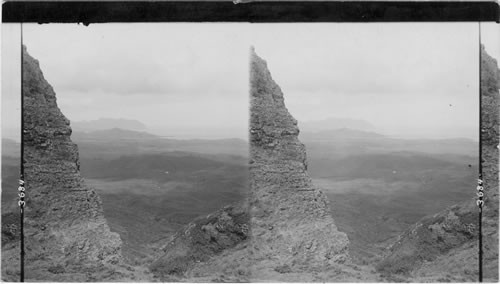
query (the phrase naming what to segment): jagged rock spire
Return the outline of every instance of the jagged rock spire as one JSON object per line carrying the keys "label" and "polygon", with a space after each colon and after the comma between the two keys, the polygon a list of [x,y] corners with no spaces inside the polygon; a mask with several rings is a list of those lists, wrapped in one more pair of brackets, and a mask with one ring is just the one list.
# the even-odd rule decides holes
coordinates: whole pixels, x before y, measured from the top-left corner
{"label": "jagged rock spire", "polygon": [[252,47],[250,58],[250,93],[251,98],[250,113],[250,176],[252,196],[251,205],[251,215],[252,241],[255,246],[255,254],[258,260],[260,254],[264,257],[276,255],[274,262],[283,265],[287,264],[310,269],[319,266],[344,262],[348,259],[348,240],[345,234],[338,231],[330,214],[327,197],[318,188],[314,187],[308,173],[305,147],[298,139],[299,129],[296,121],[286,108],[283,93],[272,77],[265,61],[256,54]]}
{"label": "jagged rock spire", "polygon": [[[23,50],[23,63],[24,129],[24,147],[26,194],[25,234],[26,246],[26,281],[93,281],[87,277],[86,271],[104,271],[107,265],[112,265],[121,261],[121,241],[119,235],[111,232],[104,217],[101,202],[94,190],[86,186],[79,172],[79,161],[77,145],[70,140],[71,130],[69,120],[63,115],[58,107],[55,92],[44,77],[37,60],[30,56],[24,45]],[[13,260],[13,264],[17,264],[18,260]]]}

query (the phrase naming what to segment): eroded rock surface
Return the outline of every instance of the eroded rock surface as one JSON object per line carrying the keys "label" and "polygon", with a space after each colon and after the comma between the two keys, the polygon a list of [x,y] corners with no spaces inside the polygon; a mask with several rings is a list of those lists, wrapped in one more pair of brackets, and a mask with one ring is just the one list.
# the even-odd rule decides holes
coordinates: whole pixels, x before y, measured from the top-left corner
{"label": "eroded rock surface", "polygon": [[251,113],[250,124],[250,178],[252,195],[250,203],[251,212],[252,242],[254,246],[254,256],[255,260],[272,258],[273,266],[279,267],[287,266],[292,271],[309,270],[327,265],[343,263],[349,259],[347,235],[338,231],[331,216],[327,198],[319,189],[314,186],[307,172],[307,163],[305,147],[298,139],[299,130],[296,121],[290,114],[285,106],[283,94],[280,88],[272,78],[265,61],[258,56],[252,48],[250,62]]}
{"label": "eroded rock surface", "polygon": [[[70,140],[71,130],[69,120],[63,115],[58,107],[54,90],[44,78],[38,61],[29,55],[24,46],[23,53],[23,63],[24,129],[25,180],[27,194],[25,212],[25,239],[26,257],[25,278],[29,281],[103,281],[116,278],[117,270],[111,267],[121,262],[121,241],[119,235],[110,231],[103,214],[101,202],[94,190],[86,186],[80,175],[77,145]],[[11,242],[2,243],[2,277],[7,280],[18,280],[19,252],[18,238]]]}
{"label": "eroded rock surface", "polygon": [[[478,209],[475,203],[475,188],[471,188],[471,199],[455,205],[437,214],[424,218],[401,235],[400,239],[391,247],[390,254],[377,266],[382,273],[397,274],[412,278],[416,281],[477,281],[478,277]],[[497,146],[499,141],[498,131],[500,74],[496,60],[489,56],[482,46],[481,60],[482,132],[482,157],[485,200],[483,215],[483,222],[484,278],[489,282],[498,282],[498,161],[499,155]]]}
{"label": "eroded rock surface", "polygon": [[250,233],[248,209],[243,205],[239,204],[237,205],[229,205],[208,216],[198,218],[189,224],[182,230],[176,233],[169,242],[162,249],[164,254],[155,261],[150,267],[151,271],[163,281],[179,281],[177,277],[181,277],[198,263],[206,262],[212,257],[216,257],[222,252],[226,250],[231,249],[243,242],[247,241]]}

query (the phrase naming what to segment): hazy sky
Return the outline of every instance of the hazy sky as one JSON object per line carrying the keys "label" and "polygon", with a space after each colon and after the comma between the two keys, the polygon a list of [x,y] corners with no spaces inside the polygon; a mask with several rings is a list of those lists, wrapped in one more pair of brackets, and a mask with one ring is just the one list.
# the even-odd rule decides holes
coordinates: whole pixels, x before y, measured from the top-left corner
{"label": "hazy sky", "polygon": [[194,24],[105,24],[85,26],[73,24],[57,24],[45,25],[25,24],[24,29],[24,41],[29,53],[38,60],[46,78],[56,91],[59,107],[70,120],[77,121],[104,118],[121,118],[136,119],[144,123],[153,130],[171,130],[162,134],[180,135],[195,130],[202,137],[247,137],[248,107],[248,43],[240,39],[238,25]]}
{"label": "hazy sky", "polygon": [[256,52],[266,59],[274,78],[283,90],[288,108],[299,121],[323,119],[330,116],[363,119],[373,124],[379,132],[400,137],[420,137],[437,138],[464,137],[476,139],[478,130],[478,23],[409,23],[385,24],[355,24],[299,25],[282,29],[286,25],[257,26],[259,38],[255,42]]}
{"label": "hazy sky", "polygon": [[[146,124],[152,132],[181,137],[223,138],[228,137],[246,138],[248,118],[248,51],[251,44],[255,46],[257,53],[267,61],[274,78],[284,91],[286,104],[294,116],[301,121],[338,117],[364,119],[375,125],[380,132],[396,136],[440,138],[447,137],[477,138],[478,96],[478,68],[477,23],[289,24],[97,24],[86,27],[74,24],[24,25],[24,41],[30,54],[39,60],[44,75],[56,92],[59,106],[65,115],[72,121],[90,120],[107,117],[136,119]],[[2,24],[2,120],[3,134],[18,123],[19,101],[19,24]],[[497,33],[490,24],[484,29],[483,39],[490,53],[500,49]]]}

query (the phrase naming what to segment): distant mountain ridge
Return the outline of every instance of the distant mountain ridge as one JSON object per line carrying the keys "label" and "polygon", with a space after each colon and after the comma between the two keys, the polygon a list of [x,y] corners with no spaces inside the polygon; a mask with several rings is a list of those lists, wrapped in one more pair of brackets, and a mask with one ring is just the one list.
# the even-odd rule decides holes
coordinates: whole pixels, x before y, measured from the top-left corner
{"label": "distant mountain ridge", "polygon": [[340,128],[336,129],[330,129],[311,132],[309,131],[305,131],[300,133],[300,138],[307,140],[327,140],[344,138],[345,139],[355,139],[382,138],[387,136],[374,132],[370,131],[366,131],[349,128]]}
{"label": "distant mountain ridge", "polygon": [[244,140],[239,138],[224,138],[214,139],[192,138],[187,139],[177,138],[172,138],[169,136],[164,136],[152,134],[146,131],[135,130],[131,130],[116,127],[112,128],[99,130],[87,131],[74,131],[73,136],[74,140],[111,140],[109,141],[120,139],[160,139],[166,141],[170,141],[195,142],[199,143],[204,142],[209,143],[217,143],[217,141],[231,142],[236,144],[241,143],[248,143]]}
{"label": "distant mountain ridge", "polygon": [[341,156],[345,156],[349,154],[356,154],[377,151],[381,152],[406,151],[440,154],[456,154],[461,155],[476,156],[478,152],[478,142],[467,138],[429,139],[408,139],[394,138],[374,132],[344,128],[340,129],[333,129],[314,132],[301,132],[299,136],[302,141],[307,145],[309,156],[323,156],[327,153]]}
{"label": "distant mountain ridge", "polygon": [[322,120],[300,121],[299,120],[298,124],[303,131],[308,132],[314,132],[328,130],[341,129],[345,128],[366,131],[372,131],[376,130],[376,127],[370,123],[364,120],[347,118],[330,117]]}
{"label": "distant mountain ridge", "polygon": [[86,139],[99,140],[104,140],[127,139],[161,139],[161,137],[144,131],[129,130],[120,128],[113,128],[107,129],[88,131],[84,132],[85,131],[75,131],[73,134],[73,138],[76,140]]}
{"label": "distant mountain ridge", "polygon": [[81,157],[92,158],[99,158],[113,156],[118,157],[124,155],[168,152],[177,151],[182,151],[206,154],[223,154],[236,155],[245,157],[248,156],[248,143],[244,140],[236,138],[226,139],[191,139],[185,140],[166,138],[143,131],[128,130],[116,128],[101,130],[86,132],[73,132],[72,137],[79,147]]}
{"label": "distant mountain ridge", "polygon": [[143,131],[147,129],[146,125],[138,120],[127,119],[103,118],[99,118],[101,119],[86,121],[77,121],[71,122],[72,129],[75,131],[86,131],[84,132],[92,131],[109,129],[118,128],[128,130]]}

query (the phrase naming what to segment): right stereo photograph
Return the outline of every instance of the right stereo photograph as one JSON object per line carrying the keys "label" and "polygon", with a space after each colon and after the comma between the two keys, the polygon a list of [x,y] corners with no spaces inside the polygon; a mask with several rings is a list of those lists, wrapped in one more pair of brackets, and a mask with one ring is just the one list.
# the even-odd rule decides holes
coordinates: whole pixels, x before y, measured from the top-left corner
{"label": "right stereo photograph", "polygon": [[498,25],[473,23],[385,23],[381,24],[286,24],[253,26],[253,45],[250,51],[250,162],[252,253],[249,258],[253,263],[252,279],[256,281],[397,282],[445,282],[498,281],[498,102],[500,78],[496,59],[499,55]]}

